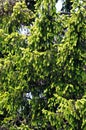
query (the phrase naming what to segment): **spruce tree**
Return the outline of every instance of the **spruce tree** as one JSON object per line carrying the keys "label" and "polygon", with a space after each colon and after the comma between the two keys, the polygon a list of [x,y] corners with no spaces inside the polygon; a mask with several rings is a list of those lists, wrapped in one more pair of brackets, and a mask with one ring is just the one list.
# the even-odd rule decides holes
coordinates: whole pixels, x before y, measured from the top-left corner
{"label": "spruce tree", "polygon": [[[86,103],[86,23],[85,16],[86,18],[85,8],[86,4],[80,0],[77,3],[77,0],[72,0],[72,10],[70,11],[70,15],[65,15],[60,13],[56,13],[56,0],[37,0],[36,2],[34,11],[30,11],[27,7],[25,1],[16,2],[12,9],[12,12],[7,14],[1,15],[0,20],[0,82],[0,124],[1,128],[12,130],[22,130],[20,129],[29,130],[63,130],[85,130],[86,128],[86,109],[85,111]],[[24,34],[20,33],[21,24],[25,26],[29,29],[29,34]],[[8,9],[6,4],[3,8]]]}

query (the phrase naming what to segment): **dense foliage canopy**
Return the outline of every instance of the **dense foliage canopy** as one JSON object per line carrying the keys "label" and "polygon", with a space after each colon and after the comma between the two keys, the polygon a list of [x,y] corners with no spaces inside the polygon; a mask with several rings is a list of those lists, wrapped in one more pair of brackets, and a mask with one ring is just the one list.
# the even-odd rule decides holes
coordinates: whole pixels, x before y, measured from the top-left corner
{"label": "dense foliage canopy", "polygon": [[[70,8],[63,8],[64,12],[65,11],[69,13],[64,13],[60,12],[56,13],[56,0],[36,0],[35,5],[28,9],[25,1],[21,0],[15,0],[15,2],[11,1],[9,5],[8,1],[4,1],[0,7],[1,10],[0,15],[0,129],[15,130],[86,130],[86,12],[85,8],[86,6],[86,2],[81,0],[72,0],[63,7],[70,4]],[[22,27],[27,30],[25,34],[22,31]]]}

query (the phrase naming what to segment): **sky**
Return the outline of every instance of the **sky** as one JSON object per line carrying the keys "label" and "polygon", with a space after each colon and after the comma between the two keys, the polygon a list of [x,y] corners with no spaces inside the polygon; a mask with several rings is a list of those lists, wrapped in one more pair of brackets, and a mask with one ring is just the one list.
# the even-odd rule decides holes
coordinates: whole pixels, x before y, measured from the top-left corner
{"label": "sky", "polygon": [[58,0],[57,4],[56,2],[56,8],[58,13],[61,9],[62,7],[62,0]]}

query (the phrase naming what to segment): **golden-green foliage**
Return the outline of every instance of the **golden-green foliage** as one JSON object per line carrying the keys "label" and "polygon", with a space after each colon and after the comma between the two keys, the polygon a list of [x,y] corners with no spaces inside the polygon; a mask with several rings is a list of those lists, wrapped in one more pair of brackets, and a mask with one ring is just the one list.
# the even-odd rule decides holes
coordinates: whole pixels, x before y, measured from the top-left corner
{"label": "golden-green foliage", "polygon": [[[16,2],[12,9],[12,13],[8,15],[4,15],[0,17],[0,75],[0,126],[6,128],[10,130],[46,130],[50,129],[61,130],[86,130],[86,13],[85,9],[86,3],[80,0],[72,0],[72,9],[69,15],[71,16],[58,13],[56,13],[55,0],[37,0],[35,7],[35,12],[28,10],[24,2],[25,1]],[[21,25],[25,25],[29,30],[29,34],[23,34],[19,32]],[[7,8],[6,4],[4,7]]]}

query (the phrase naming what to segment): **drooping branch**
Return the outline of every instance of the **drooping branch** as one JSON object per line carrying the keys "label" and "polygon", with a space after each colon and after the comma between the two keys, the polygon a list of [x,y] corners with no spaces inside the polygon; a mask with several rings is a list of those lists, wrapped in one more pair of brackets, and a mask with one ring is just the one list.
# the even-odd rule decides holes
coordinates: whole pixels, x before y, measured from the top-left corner
{"label": "drooping branch", "polygon": [[70,17],[71,13],[70,12],[60,11],[60,14],[63,15],[64,14],[65,15],[69,15]]}

